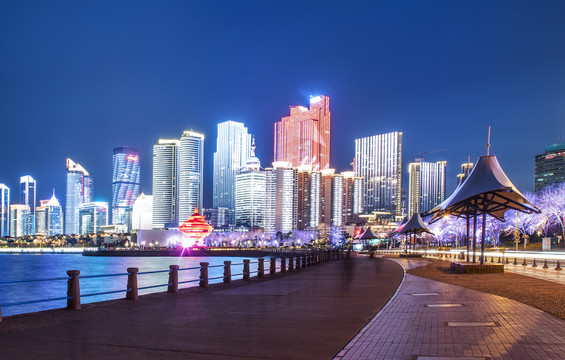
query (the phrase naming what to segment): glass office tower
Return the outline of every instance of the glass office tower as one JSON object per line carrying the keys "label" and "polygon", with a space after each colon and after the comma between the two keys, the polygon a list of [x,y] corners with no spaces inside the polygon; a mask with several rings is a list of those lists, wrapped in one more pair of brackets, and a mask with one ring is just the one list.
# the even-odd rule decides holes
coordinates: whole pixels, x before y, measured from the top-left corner
{"label": "glass office tower", "polygon": [[113,150],[113,166],[112,189],[112,224],[126,224],[130,230],[131,226],[128,220],[128,215],[131,211],[132,205],[139,196],[140,190],[140,167],[139,154],[137,150],[127,147],[118,147]]}

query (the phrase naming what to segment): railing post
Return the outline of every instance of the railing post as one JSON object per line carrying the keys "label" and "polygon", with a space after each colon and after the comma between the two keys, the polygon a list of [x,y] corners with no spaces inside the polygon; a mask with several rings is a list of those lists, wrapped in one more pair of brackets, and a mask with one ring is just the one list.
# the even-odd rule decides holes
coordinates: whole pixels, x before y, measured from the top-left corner
{"label": "railing post", "polygon": [[245,280],[249,280],[250,276],[250,260],[248,259],[244,259],[243,262],[244,263],[243,270],[243,279]]}
{"label": "railing post", "polygon": [[302,256],[302,268],[305,268],[306,266],[306,256]]}
{"label": "railing post", "polygon": [[276,257],[272,257],[271,259],[270,257],[270,275],[274,275],[276,272]]}
{"label": "railing post", "polygon": [[282,272],[286,272],[286,259],[285,257],[281,257],[281,267],[280,271]]}
{"label": "railing post", "polygon": [[224,275],[223,282],[226,283],[230,283],[231,281],[231,261],[224,261]]}
{"label": "railing post", "polygon": [[293,259],[294,260],[293,256],[290,256],[289,259],[288,269],[289,271],[293,271],[294,269],[294,263]]}
{"label": "railing post", "polygon": [[137,273],[139,272],[139,268],[127,268],[128,276],[127,282],[127,286],[126,299],[129,300],[138,300],[138,292]]}
{"label": "railing post", "polygon": [[258,277],[263,277],[264,275],[264,260],[263,258],[259,258],[258,261]]}
{"label": "railing post", "polygon": [[207,288],[208,286],[208,267],[209,263],[207,262],[201,262],[200,265],[201,266],[200,273],[200,279],[199,286],[202,287]]}
{"label": "railing post", "polygon": [[170,270],[169,275],[169,279],[167,292],[170,293],[178,293],[178,273],[179,265],[170,265],[169,268]]}
{"label": "railing post", "polygon": [[69,299],[67,299],[67,309],[73,310],[77,310],[81,309],[80,291],[79,282],[79,278],[80,270],[70,270],[66,272],[69,277],[68,282],[67,297],[68,295]]}
{"label": "railing post", "polygon": [[300,267],[301,261],[300,263],[300,258],[298,255],[296,258],[296,269],[300,269],[301,265]]}

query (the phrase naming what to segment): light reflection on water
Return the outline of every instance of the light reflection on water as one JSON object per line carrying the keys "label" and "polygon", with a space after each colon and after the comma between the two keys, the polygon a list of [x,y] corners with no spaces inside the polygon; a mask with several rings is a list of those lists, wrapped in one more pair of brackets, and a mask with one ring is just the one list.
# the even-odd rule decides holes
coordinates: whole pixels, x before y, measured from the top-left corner
{"label": "light reflection on water", "polygon": [[[179,265],[181,269],[186,268],[199,267],[200,262],[207,262],[211,265],[223,265],[224,261],[232,261],[232,264],[242,263],[244,258],[240,257],[113,257],[84,256],[77,254],[0,254],[0,304],[42,299],[66,297],[67,283],[66,279],[62,280],[11,284],[1,284],[4,281],[49,278],[67,277],[66,270],[80,270],[80,276],[125,273],[128,267],[138,267],[140,272],[163,270],[168,270],[170,265]],[[106,300],[124,298],[127,279],[125,275],[121,276],[80,279],[80,285],[81,295],[124,289],[124,293],[93,296],[81,298],[81,303],[88,303]],[[57,308],[66,307],[66,300],[41,303],[1,307],[2,316],[6,316]],[[168,283],[168,272],[152,274],[139,274],[138,279],[138,287],[164,284]],[[199,279],[200,269],[179,271],[179,281]],[[209,278],[223,276],[223,266],[209,268]],[[149,293],[166,291],[166,286],[138,291],[140,295]],[[243,265],[232,265],[232,274],[242,274]],[[197,281],[185,284],[179,284],[179,288],[199,286]],[[250,271],[257,271],[256,259],[251,259]],[[220,283],[222,279],[210,280],[210,283]],[[268,259],[265,259],[265,268],[268,268]],[[232,279],[241,279],[241,275],[232,277]]]}

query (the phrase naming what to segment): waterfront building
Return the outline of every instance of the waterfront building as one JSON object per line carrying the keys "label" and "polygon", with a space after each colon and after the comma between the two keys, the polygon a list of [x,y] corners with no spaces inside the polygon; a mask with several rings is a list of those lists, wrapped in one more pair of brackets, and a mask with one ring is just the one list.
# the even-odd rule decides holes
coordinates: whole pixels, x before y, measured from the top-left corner
{"label": "waterfront building", "polygon": [[83,166],[75,162],[68,157],[66,160],[66,199],[64,225],[64,234],[79,234],[79,206],[92,201],[93,191],[93,179]]}
{"label": "waterfront building", "polygon": [[461,173],[457,175],[457,186],[460,186],[466,179],[469,175],[473,168],[474,164],[470,162],[466,162],[461,165]]}
{"label": "waterfront building", "polygon": [[230,225],[229,220],[235,217],[235,211],[227,208],[219,207],[220,208],[204,209],[203,213],[207,222],[211,225],[216,229],[229,226]]}
{"label": "waterfront building", "polygon": [[153,196],[149,195],[146,195],[142,192],[132,205],[131,218],[131,230],[149,230],[153,229]]}
{"label": "waterfront building", "polygon": [[[296,188],[297,196],[297,230],[305,230],[311,227],[311,215],[314,206],[313,199],[317,199],[319,195],[319,178],[314,175],[320,173],[312,171],[312,166],[304,166],[298,167],[297,172],[297,190]],[[316,196],[312,193],[313,183],[316,179],[318,180],[317,192]],[[318,207],[318,213],[314,212],[316,219],[316,225],[313,227],[317,226],[317,219],[319,216],[319,205]]]}
{"label": "waterfront building", "polygon": [[113,165],[112,188],[112,224],[124,224],[131,228],[131,210],[134,202],[139,197],[140,187],[140,167],[139,154],[137,150],[129,147],[118,147],[113,149]]}
{"label": "waterfront building", "polygon": [[392,132],[388,133],[361,138],[355,140],[355,157],[354,166],[355,176],[363,178],[363,211],[368,213],[376,210],[389,211],[395,215],[401,213],[402,205],[401,196],[402,174],[402,132]]}
{"label": "waterfront building", "polygon": [[538,192],[546,187],[561,183],[565,180],[565,142],[562,142],[550,145],[545,147],[545,152],[541,154],[537,154],[535,157],[535,176],[534,191]]}
{"label": "waterfront building", "polygon": [[0,184],[0,237],[10,236],[10,188],[4,184]]}
{"label": "waterfront building", "polygon": [[49,236],[59,235],[63,233],[63,213],[62,208],[54,193],[49,200],[40,200],[40,206],[36,208],[36,235]]}
{"label": "waterfront building", "polygon": [[363,185],[363,178],[355,176],[355,171],[346,171],[341,173],[343,179],[342,202],[342,224],[345,225],[354,223],[358,214],[362,213],[362,203],[363,199],[362,195]]}
{"label": "waterfront building", "polygon": [[239,172],[235,177],[235,218],[237,226],[243,226],[252,229],[264,227],[264,220],[266,208],[266,202],[265,198],[266,190],[266,174],[260,168],[260,161],[255,155],[255,141],[253,137],[250,154],[246,162],[244,169]]}
{"label": "waterfront building", "polygon": [[274,123],[274,162],[287,162],[290,167],[308,166],[312,166],[314,170],[327,169],[330,163],[330,137],[331,113],[329,107],[329,97],[323,95],[310,98],[310,108],[308,109],[302,106],[294,106],[290,108],[290,115],[284,117],[279,121]]}
{"label": "waterfront building", "polygon": [[28,175],[20,177],[20,204],[29,205],[30,213],[27,219],[26,231],[26,235],[35,235],[35,209],[37,201],[36,198],[36,182],[31,176]]}
{"label": "waterfront building", "polygon": [[235,210],[235,180],[236,174],[245,168],[247,160],[250,155],[251,141],[252,136],[248,133],[248,129],[242,123],[229,120],[218,124],[218,134],[216,148],[213,160],[213,208],[227,208],[231,210]]}
{"label": "waterfront building", "polygon": [[108,225],[108,202],[90,202],[79,205],[79,235],[83,235],[94,234],[98,233],[102,231],[102,226]]}
{"label": "waterfront building", "polygon": [[297,199],[296,195],[297,181],[297,169],[291,167],[288,162],[274,162],[272,171],[274,172],[275,190],[275,211],[274,216],[275,230],[284,233],[290,232],[296,228],[297,220]]}
{"label": "waterfront building", "polygon": [[28,226],[30,214],[30,209],[29,205],[23,204],[14,204],[10,206],[10,237],[18,237],[32,235],[28,233]]}
{"label": "waterfront building", "polygon": [[164,229],[166,224],[173,223],[178,223],[178,153],[180,141],[177,139],[159,139],[157,144],[153,148],[153,183],[152,187],[153,195],[153,229]]}
{"label": "waterfront building", "polygon": [[271,233],[275,232],[276,205],[276,173],[273,168],[265,168],[265,207],[264,224],[264,228],[265,232]]}
{"label": "waterfront building", "polygon": [[409,190],[408,215],[412,215],[418,213],[424,213],[433,208],[445,200],[446,180],[445,182],[446,172],[446,161],[439,161],[434,163],[423,161],[423,158],[419,158],[409,164]]}
{"label": "waterfront building", "polygon": [[202,209],[203,193],[203,169],[204,135],[193,131],[184,131],[180,140],[178,155],[178,169],[179,173],[178,178],[178,218],[183,221],[193,214],[195,208]]}

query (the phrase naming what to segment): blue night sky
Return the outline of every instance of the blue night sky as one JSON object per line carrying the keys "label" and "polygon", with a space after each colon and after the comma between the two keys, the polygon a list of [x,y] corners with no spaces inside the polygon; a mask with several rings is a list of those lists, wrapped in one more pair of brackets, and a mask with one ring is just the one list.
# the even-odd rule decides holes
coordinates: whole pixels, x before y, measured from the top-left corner
{"label": "blue night sky", "polygon": [[0,181],[10,186],[14,203],[18,198],[16,189],[21,175],[31,174],[38,182],[38,200],[50,197],[53,186],[59,199],[64,203],[65,187],[65,160],[67,156],[82,164],[95,178],[95,200],[111,200],[112,148],[126,145],[140,149],[142,189],[151,194],[152,147],[159,137],[179,137],[184,129],[205,132],[205,205],[211,206],[212,178],[212,154],[215,150],[216,124],[226,120],[243,121],[257,138],[257,153],[265,167],[273,158],[273,122],[288,114],[289,105],[308,105],[308,95],[325,94],[330,97],[332,114],[332,166],[340,171],[349,169],[356,138],[397,130],[404,132],[404,173],[417,152],[443,149],[447,151],[430,153],[426,160],[448,160],[448,192],[452,192],[460,165],[470,155],[473,162],[485,149],[487,126],[491,124],[493,149],[510,178],[522,191],[533,189],[534,154],[543,152],[545,145],[556,142],[565,124],[565,1],[393,1],[380,3],[315,1],[238,1],[166,2],[0,1],[0,108],[2,150],[0,157]]}

